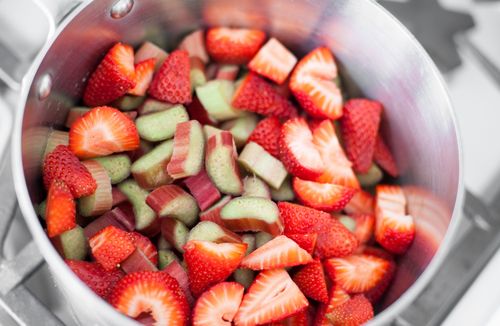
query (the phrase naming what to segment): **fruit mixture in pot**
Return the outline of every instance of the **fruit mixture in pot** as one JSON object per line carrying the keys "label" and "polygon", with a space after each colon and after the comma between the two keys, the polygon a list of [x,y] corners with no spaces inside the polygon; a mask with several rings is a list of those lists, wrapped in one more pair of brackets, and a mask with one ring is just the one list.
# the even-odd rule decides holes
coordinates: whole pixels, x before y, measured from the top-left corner
{"label": "fruit mixture in pot", "polygon": [[334,56],[327,47],[317,47],[300,59],[278,40],[258,30],[237,28],[216,27],[190,33],[170,53],[147,41],[135,51],[129,44],[115,43],[104,56],[86,83],[81,107],[72,108],[67,117],[66,130],[53,130],[49,137],[43,163],[43,179],[48,198],[39,205],[39,214],[54,245],[77,276],[118,311],[147,325],[361,325],[372,318],[397,269],[397,257],[404,254],[413,241],[415,230],[413,217],[407,214],[405,194],[400,186],[387,184],[395,180],[399,172],[389,148],[379,131],[384,106],[375,99],[350,98],[343,93]]}

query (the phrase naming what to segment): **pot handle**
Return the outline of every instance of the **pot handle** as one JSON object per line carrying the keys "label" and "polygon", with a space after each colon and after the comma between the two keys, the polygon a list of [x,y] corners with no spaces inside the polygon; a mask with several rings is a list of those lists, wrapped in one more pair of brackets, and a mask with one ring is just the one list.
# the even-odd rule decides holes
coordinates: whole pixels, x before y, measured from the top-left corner
{"label": "pot handle", "polygon": [[[38,53],[53,37],[57,27],[64,18],[80,4],[84,0],[24,0],[22,1],[7,1],[0,5],[0,28],[5,31],[9,31],[0,38],[0,87],[2,83],[14,91],[20,91],[22,80],[28,70],[34,58]],[[31,18],[38,17],[44,17],[42,21],[35,19],[26,19],[26,15]]]}

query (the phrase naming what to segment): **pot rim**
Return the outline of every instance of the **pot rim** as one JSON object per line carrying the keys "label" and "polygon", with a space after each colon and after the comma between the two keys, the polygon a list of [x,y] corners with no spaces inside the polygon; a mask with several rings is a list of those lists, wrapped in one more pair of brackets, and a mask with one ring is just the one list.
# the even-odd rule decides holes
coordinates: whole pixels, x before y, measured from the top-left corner
{"label": "pot rim", "polygon": [[[35,76],[44,58],[59,35],[71,21],[94,0],[84,0],[68,15],[64,19],[58,27],[52,38],[48,40],[35,59],[28,72],[23,78],[19,104],[16,111],[15,123],[11,141],[12,151],[12,165],[15,188],[20,208],[30,231],[42,254],[53,272],[57,271],[58,277],[67,280],[74,284],[74,291],[82,294],[82,303],[92,302],[92,309],[96,309],[95,313],[101,313],[106,314],[120,325],[139,325],[133,320],[118,312],[86,286],[71,270],[57,252],[42,228],[30,199],[28,192],[22,163],[22,127],[26,101]],[[387,19],[392,20],[414,45],[425,61],[431,68],[433,78],[437,79],[440,86],[442,95],[446,100],[448,113],[451,119],[457,143],[458,163],[458,180],[456,197],[452,214],[446,233],[436,253],[423,272],[411,286],[393,303],[367,324],[371,326],[387,324],[409,305],[430,281],[436,272],[450,248],[462,216],[461,212],[464,194],[462,142],[456,117],[447,87],[442,76],[429,56],[422,46],[403,24],[381,5],[371,0],[364,0],[367,6],[374,6],[374,9],[383,12]]]}

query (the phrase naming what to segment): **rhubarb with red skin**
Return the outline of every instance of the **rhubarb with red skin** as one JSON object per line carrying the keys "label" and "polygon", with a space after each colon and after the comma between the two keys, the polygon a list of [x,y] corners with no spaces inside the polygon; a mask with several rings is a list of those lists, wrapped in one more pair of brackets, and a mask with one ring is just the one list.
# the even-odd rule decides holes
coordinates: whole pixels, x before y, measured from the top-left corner
{"label": "rhubarb with red skin", "polygon": [[203,160],[205,145],[204,135],[201,124],[195,120],[188,121],[177,124],[174,137],[173,154],[167,166],[167,173],[174,179],[178,179],[196,175],[201,171],[203,164]]}
{"label": "rhubarb with red skin", "polygon": [[194,240],[209,241],[217,243],[242,243],[242,239],[239,235],[220,225],[210,221],[200,221],[196,226],[192,228],[188,235],[187,242]]}
{"label": "rhubarb with red skin", "polygon": [[97,187],[93,195],[81,197],[78,202],[79,212],[80,215],[85,217],[96,216],[103,214],[111,209],[113,200],[112,195],[112,188],[109,176],[106,170],[96,160],[90,160],[82,162],[97,183]]}
{"label": "rhubarb with red skin", "polygon": [[112,190],[112,207],[115,207],[127,201],[128,200],[126,196],[116,187],[113,187]]}
{"label": "rhubarb with red skin", "polygon": [[148,59],[152,58],[156,58],[155,71],[161,66],[168,55],[168,53],[156,45],[148,41],[143,43],[136,53],[134,57],[134,63],[136,64]]}
{"label": "rhubarb with red skin", "polygon": [[215,79],[223,80],[234,81],[238,75],[240,69],[238,65],[228,64],[223,64],[218,67]]}
{"label": "rhubarb with red skin", "polygon": [[90,223],[84,228],[84,234],[86,238],[90,238],[106,227],[111,225],[121,229],[130,231],[115,217],[120,214],[125,214],[117,207],[107,212]]}
{"label": "rhubarb with red skin", "polygon": [[158,269],[148,258],[139,248],[136,248],[134,252],[129,256],[120,264],[120,268],[127,274],[143,271],[158,271]]}
{"label": "rhubarb with red skin", "polygon": [[54,130],[52,130],[49,134],[47,139],[47,143],[45,148],[44,157],[51,152],[59,145],[63,145],[68,146],[69,140],[69,133],[64,131]]}
{"label": "rhubarb with red skin", "polygon": [[203,125],[214,125],[218,122],[217,121],[209,116],[208,113],[203,106],[197,96],[194,96],[192,102],[186,106],[186,109],[189,115],[192,120],[196,120],[202,124]]}
{"label": "rhubarb with red skin", "polygon": [[190,177],[184,180],[184,183],[191,193],[196,200],[201,211],[205,211],[207,209],[211,206],[221,198],[221,194],[217,188],[212,182],[204,169],[202,169],[198,174]]}
{"label": "rhubarb with red skin", "polygon": [[195,57],[199,59],[204,63],[208,63],[209,59],[205,46],[205,42],[204,31],[199,29],[189,34],[183,39],[179,45],[178,49],[187,51],[190,57]]}
{"label": "rhubarb with red skin", "polygon": [[197,220],[199,211],[196,201],[191,195],[178,186],[174,185],[165,185],[156,189],[149,194],[146,200],[147,204],[157,213],[160,218],[176,218],[188,226],[191,226],[195,224]]}
{"label": "rhubarb with red skin", "polygon": [[232,197],[230,196],[225,196],[222,198],[210,208],[204,211],[199,214],[200,220],[201,221],[210,221],[222,226],[224,226],[224,224],[222,220],[221,219],[220,212],[225,205],[230,201]]}
{"label": "rhubarb with red skin", "polygon": [[66,120],[65,125],[67,128],[71,128],[72,124],[83,115],[89,111],[91,109],[87,107],[72,107],[68,112]]}
{"label": "rhubarb with red skin", "polygon": [[184,223],[174,218],[167,218],[169,217],[161,219],[161,233],[162,237],[181,253],[185,252],[183,248],[187,241],[189,230]]}
{"label": "rhubarb with red skin", "polygon": [[168,140],[159,144],[151,151],[140,158],[132,164],[131,169],[132,174],[137,183],[144,189],[153,189],[161,185],[170,184],[173,180],[167,171],[167,167],[172,158],[174,147],[174,140]]}
{"label": "rhubarb with red skin", "polygon": [[165,272],[177,280],[180,286],[184,292],[190,306],[193,306],[195,301],[193,297],[189,288],[189,281],[188,276],[185,270],[178,261],[174,260],[163,270]]}

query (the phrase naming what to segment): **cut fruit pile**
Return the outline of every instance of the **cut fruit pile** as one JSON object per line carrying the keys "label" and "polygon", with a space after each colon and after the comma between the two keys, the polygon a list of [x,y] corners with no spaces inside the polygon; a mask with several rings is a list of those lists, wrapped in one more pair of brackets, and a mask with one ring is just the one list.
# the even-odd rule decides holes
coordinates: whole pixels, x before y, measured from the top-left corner
{"label": "cut fruit pile", "polygon": [[170,54],[148,41],[135,52],[131,46],[119,43],[112,46],[89,78],[83,96],[83,106],[70,109],[66,123],[70,131],[54,131],[49,138],[43,164],[43,179],[48,198],[39,205],[39,214],[53,243],[75,274],[97,294],[122,313],[146,325],[362,325],[374,316],[374,307],[389,287],[397,267],[394,257],[404,254],[411,245],[415,234],[414,218],[407,214],[405,194],[399,185],[380,185],[381,180],[390,181],[399,174],[396,163],[379,130],[384,106],[373,99],[343,99],[335,58],[327,47],[319,47],[299,59],[278,40],[259,30],[220,27],[192,32]]}

